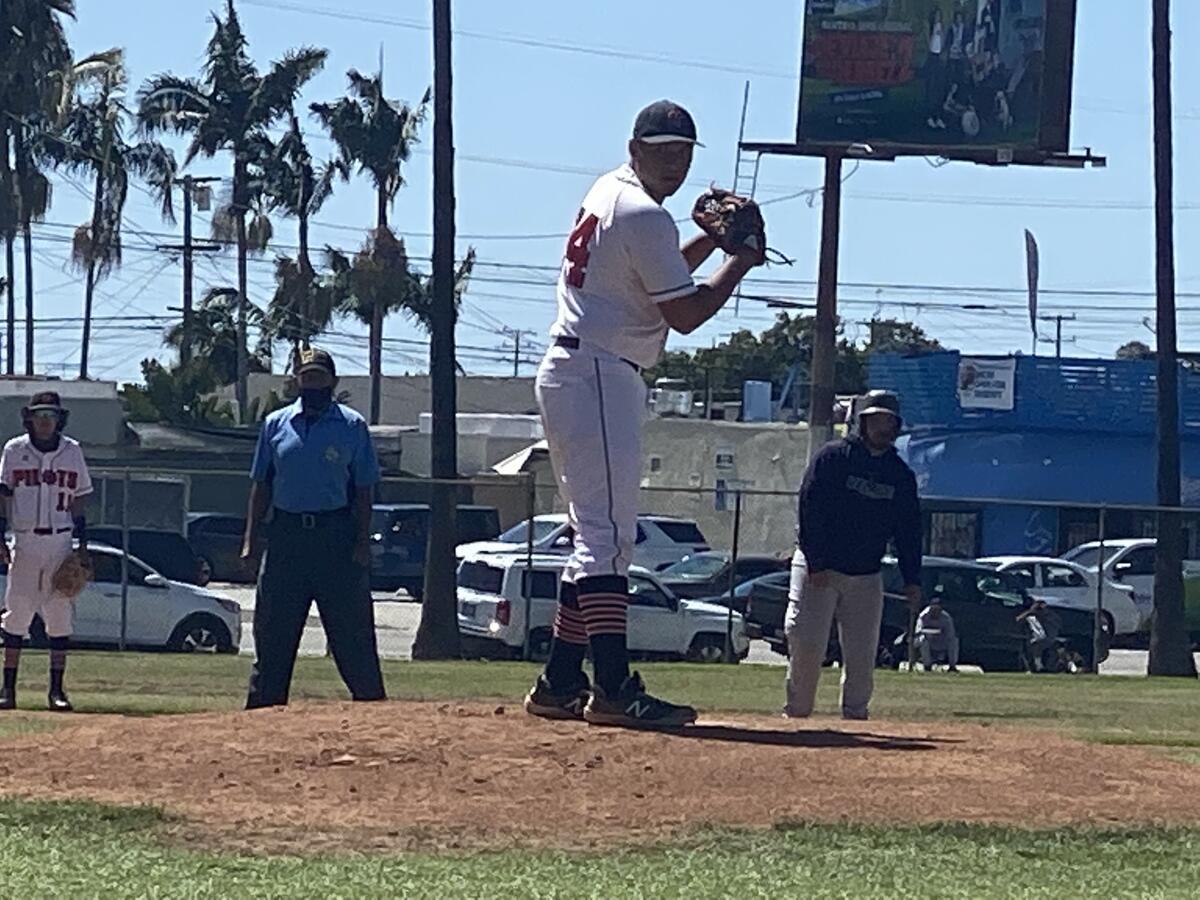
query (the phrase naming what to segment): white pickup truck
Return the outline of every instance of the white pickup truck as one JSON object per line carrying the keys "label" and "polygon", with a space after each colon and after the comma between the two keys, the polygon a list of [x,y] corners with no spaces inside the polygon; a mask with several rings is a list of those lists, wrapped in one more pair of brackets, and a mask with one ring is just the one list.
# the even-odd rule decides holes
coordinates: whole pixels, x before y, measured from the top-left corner
{"label": "white pickup truck", "polygon": [[[561,573],[566,561],[561,555],[535,555],[529,567],[525,554],[486,554],[465,558],[460,564],[457,577],[458,625],[465,652],[490,657],[521,658],[525,644],[526,585],[528,589],[530,657],[543,660],[548,653]],[[724,659],[727,629],[732,622],[732,646],[735,662],[745,658],[750,650],[742,616],[723,606],[675,597],[650,571],[634,567],[629,572],[628,645],[632,656],[644,659],[682,659],[698,662],[718,662]]]}

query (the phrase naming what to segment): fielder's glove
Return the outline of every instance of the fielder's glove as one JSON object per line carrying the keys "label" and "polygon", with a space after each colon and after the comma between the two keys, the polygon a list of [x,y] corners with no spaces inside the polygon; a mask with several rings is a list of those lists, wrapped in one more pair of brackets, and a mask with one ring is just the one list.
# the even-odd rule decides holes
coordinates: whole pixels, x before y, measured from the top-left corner
{"label": "fielder's glove", "polygon": [[52,586],[56,594],[72,599],[80,594],[88,582],[92,580],[93,574],[90,557],[83,551],[75,551],[67,556],[55,572],[52,578]]}
{"label": "fielder's glove", "polygon": [[755,265],[766,263],[768,251],[765,234],[765,223],[758,205],[752,200],[722,189],[713,187],[700,196],[693,207],[692,219],[714,242],[721,250],[730,255],[750,253],[755,259]]}

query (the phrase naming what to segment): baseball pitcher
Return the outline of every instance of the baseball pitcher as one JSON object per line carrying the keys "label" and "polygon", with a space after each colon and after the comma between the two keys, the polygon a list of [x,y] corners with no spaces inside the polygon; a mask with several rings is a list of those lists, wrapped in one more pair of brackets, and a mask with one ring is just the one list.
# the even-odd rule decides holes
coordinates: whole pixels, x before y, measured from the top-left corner
{"label": "baseball pitcher", "polygon": [[86,555],[86,524],[83,512],[84,499],[92,490],[92,481],[79,443],[62,433],[68,419],[57,392],[36,393],[21,415],[26,433],[7,442],[0,457],[0,492],[7,498],[8,518],[0,518],[0,531],[13,530],[12,547],[0,541],[0,561],[8,564],[5,608],[0,623],[5,651],[0,709],[15,709],[17,673],[23,641],[36,614],[41,616],[50,644],[49,710],[64,712],[73,710],[63,686],[68,641],[73,629],[73,599],[55,588],[56,573],[72,553],[73,540],[79,540],[80,554]]}
{"label": "baseball pitcher", "polygon": [[[709,192],[697,204],[692,216],[705,232],[680,246],[678,228],[662,203],[685,183],[698,138],[692,116],[677,104],[661,100],[640,111],[628,147],[630,162],[601,177],[585,196],[567,243],[557,289],[558,315],[550,333],[552,342],[537,375],[536,390],[554,471],[575,534],[574,549],[565,570],[548,664],[525,699],[526,712],[551,719],[585,719],[593,724],[675,727],[695,722],[696,710],[651,697],[637,673],[630,673],[626,643],[628,572],[634,543],[641,471],[641,431],[647,392],[640,371],[657,363],[670,329],[689,334],[719,312],[742,278],[765,259],[765,232],[755,204],[721,192]],[[707,282],[696,285],[691,274],[719,247],[731,255]],[[581,666],[590,646],[596,683],[591,685]]]}

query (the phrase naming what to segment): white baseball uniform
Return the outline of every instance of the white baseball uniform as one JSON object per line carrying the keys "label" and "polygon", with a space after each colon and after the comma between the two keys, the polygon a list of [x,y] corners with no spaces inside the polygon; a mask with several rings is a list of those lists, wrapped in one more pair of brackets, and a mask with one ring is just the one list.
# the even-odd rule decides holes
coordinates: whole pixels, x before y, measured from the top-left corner
{"label": "white baseball uniform", "polygon": [[0,626],[10,634],[26,636],[34,614],[40,614],[49,637],[67,637],[72,633],[73,605],[71,600],[55,593],[51,585],[53,574],[72,549],[73,519],[71,509],[73,501],[92,492],[92,483],[81,448],[75,440],[61,435],[57,449],[44,453],[36,449],[27,434],[8,441],[0,458],[0,480],[11,492],[9,503],[9,524],[14,534],[5,597],[5,610],[0,620]]}
{"label": "white baseball uniform", "polygon": [[647,391],[639,370],[657,363],[669,329],[657,304],[689,295],[697,290],[680,246],[678,229],[669,213],[647,193],[628,163],[598,179],[586,196],[568,241],[557,290],[558,315],[550,333],[553,342],[538,371],[536,389],[552,463],[577,538],[563,579],[573,582],[585,577],[628,574],[635,539],[641,464],[641,434]]}

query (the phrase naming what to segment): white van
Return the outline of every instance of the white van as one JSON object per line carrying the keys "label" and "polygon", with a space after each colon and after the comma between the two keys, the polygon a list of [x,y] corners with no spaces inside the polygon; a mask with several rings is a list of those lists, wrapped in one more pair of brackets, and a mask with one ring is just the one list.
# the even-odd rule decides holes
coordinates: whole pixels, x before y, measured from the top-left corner
{"label": "white van", "polygon": [[[542,660],[548,653],[562,570],[567,560],[559,555],[535,555],[529,568],[525,554],[482,554],[464,559],[458,570],[458,625],[465,652],[482,655],[521,659],[525,640],[526,584],[528,588],[530,656]],[[631,655],[638,658],[720,662],[724,657],[727,629],[732,621],[732,645],[736,661],[744,659],[750,650],[742,616],[723,606],[675,597],[650,571],[635,567],[629,572],[628,644]]]}

